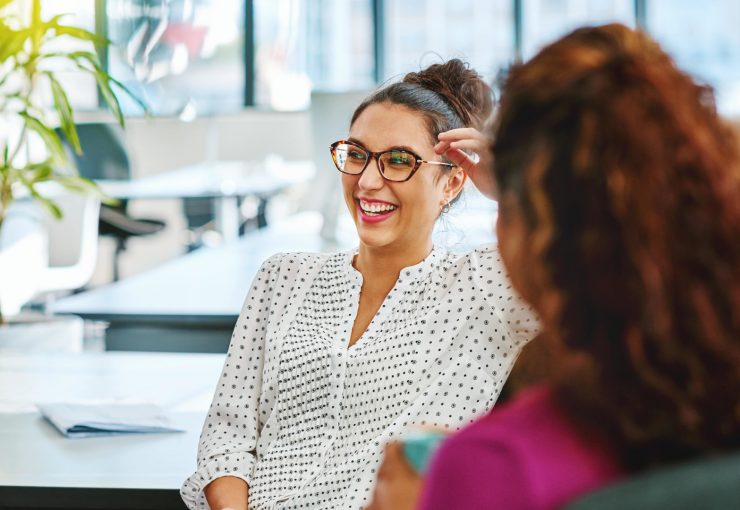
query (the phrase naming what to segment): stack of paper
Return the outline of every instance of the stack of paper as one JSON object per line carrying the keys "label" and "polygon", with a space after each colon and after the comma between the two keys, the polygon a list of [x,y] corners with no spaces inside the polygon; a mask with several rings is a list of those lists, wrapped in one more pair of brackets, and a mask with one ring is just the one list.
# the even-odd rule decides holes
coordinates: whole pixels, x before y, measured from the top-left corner
{"label": "stack of paper", "polygon": [[98,405],[52,403],[37,405],[42,414],[63,434],[68,437],[93,437],[118,434],[144,433],[183,432],[185,431],[174,427],[161,408],[152,404],[114,404]]}

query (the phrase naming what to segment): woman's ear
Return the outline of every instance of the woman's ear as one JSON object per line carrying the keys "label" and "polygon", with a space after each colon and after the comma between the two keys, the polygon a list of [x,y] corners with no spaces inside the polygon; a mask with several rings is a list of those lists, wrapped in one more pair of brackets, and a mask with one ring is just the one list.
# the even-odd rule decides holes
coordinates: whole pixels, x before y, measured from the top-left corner
{"label": "woman's ear", "polygon": [[445,188],[445,195],[448,200],[451,201],[459,195],[463,188],[467,179],[467,174],[460,166],[456,166],[447,174],[447,182]]}

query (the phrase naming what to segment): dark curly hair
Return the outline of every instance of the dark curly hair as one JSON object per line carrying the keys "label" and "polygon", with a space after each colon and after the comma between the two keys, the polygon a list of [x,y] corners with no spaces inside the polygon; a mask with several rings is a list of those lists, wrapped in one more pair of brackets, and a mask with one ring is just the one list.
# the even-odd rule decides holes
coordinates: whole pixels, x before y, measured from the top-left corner
{"label": "dark curly hair", "polygon": [[512,198],[527,227],[528,279],[539,292],[533,300],[543,324],[543,337],[554,372],[549,377],[559,406],[577,427],[608,440],[629,471],[740,447],[740,167],[736,138],[717,116],[710,88],[696,84],[645,34],[617,24],[579,29],[545,48],[529,62],[512,69],[504,85],[496,123],[492,133],[496,177],[501,194]]}
{"label": "dark curly hair", "polygon": [[458,59],[451,59],[443,63],[431,65],[419,71],[406,74],[401,81],[381,87],[364,100],[356,109],[351,119],[351,125],[367,107],[373,104],[386,102],[404,106],[425,116],[433,145],[437,143],[437,135],[445,131],[468,126],[480,129],[485,121],[490,117],[493,105],[493,96],[492,89],[481,76],[466,63]]}

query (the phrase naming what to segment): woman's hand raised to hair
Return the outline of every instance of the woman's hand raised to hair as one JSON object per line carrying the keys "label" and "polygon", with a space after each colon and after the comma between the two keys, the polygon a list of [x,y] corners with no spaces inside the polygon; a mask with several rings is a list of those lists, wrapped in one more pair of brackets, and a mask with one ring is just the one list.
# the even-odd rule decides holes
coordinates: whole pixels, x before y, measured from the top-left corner
{"label": "woman's hand raised to hair", "polygon": [[[444,156],[464,170],[481,193],[492,200],[498,200],[498,194],[493,172],[493,159],[489,149],[490,139],[474,128],[460,128],[440,133],[438,137],[439,141],[434,148],[436,153]],[[477,159],[463,151],[469,151],[478,155]]]}

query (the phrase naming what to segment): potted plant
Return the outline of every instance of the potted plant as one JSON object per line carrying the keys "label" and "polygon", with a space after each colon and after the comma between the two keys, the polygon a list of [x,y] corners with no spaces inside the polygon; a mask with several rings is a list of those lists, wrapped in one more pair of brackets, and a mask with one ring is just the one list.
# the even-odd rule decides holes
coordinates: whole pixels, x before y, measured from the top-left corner
{"label": "potted plant", "polygon": [[[146,111],[145,106],[103,69],[97,52],[107,48],[107,40],[81,28],[65,24],[63,14],[42,20],[41,11],[41,0],[0,0],[0,128],[5,127],[5,133],[0,131],[0,230],[7,217],[8,208],[22,195],[40,204],[56,218],[61,217],[61,211],[44,187],[50,182],[74,192],[95,194],[106,200],[94,183],[79,176],[75,166],[66,153],[57,126],[70,146],[80,154],[81,150],[74,118],[74,112],[65,89],[57,75],[61,65],[73,68],[94,77],[104,101],[120,124],[124,126],[124,117],[114,89],[122,91],[130,96]],[[91,50],[58,51],[52,46],[60,38],[71,38],[91,46]],[[0,301],[0,325],[3,321],[2,305]],[[41,148],[35,154],[29,147]]]}

